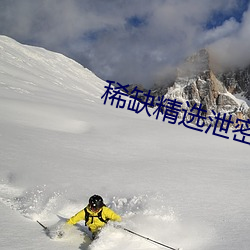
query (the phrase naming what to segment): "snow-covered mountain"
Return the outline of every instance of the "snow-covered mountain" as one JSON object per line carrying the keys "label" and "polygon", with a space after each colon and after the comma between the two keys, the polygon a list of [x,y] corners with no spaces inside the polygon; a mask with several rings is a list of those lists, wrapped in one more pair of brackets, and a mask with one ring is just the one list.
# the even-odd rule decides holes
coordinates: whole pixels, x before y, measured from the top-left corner
{"label": "snow-covered mountain", "polygon": [[23,94],[29,96],[36,96],[36,98],[44,99],[48,99],[52,91],[62,95],[70,93],[80,96],[83,94],[86,98],[89,97],[99,98],[99,96],[103,91],[103,86],[104,82],[98,78],[90,71],[74,61],[60,54],[48,51],[42,48],[23,45],[5,36],[1,36],[0,43],[0,55],[1,85],[5,91],[10,89],[17,94]]}
{"label": "snow-covered mountain", "polygon": [[[68,98],[69,94],[76,100],[80,100],[83,105],[84,102],[91,103],[100,101],[100,97],[103,93],[105,82],[98,78],[90,71],[74,61],[60,54],[50,52],[44,49],[40,48],[22,45],[15,41],[7,37],[1,36],[0,43],[0,71],[1,103],[0,110],[1,118],[8,121],[12,120],[21,124],[42,128],[79,133],[88,126],[83,122],[76,118],[72,119],[72,115],[70,109],[67,113],[67,106],[65,109],[51,108],[50,103],[65,102],[69,107],[75,104]],[[9,110],[8,115],[6,113],[6,106]],[[34,105],[29,105],[31,100]]]}
{"label": "snow-covered mountain", "polygon": [[[224,113],[232,115],[235,122],[237,118],[247,120],[250,116],[250,109],[246,101],[233,95],[235,91],[229,91],[232,90],[232,84],[229,84],[229,77],[226,78],[225,74],[221,74],[214,72],[210,57],[209,51],[205,49],[200,50],[200,51],[186,59],[186,60],[183,64],[179,66],[176,80],[166,93],[166,97],[169,98],[176,99],[184,103],[188,101],[193,105],[196,103],[201,104],[203,109],[207,111],[207,116],[211,115],[213,110],[217,113],[225,114]],[[232,73],[228,73],[227,76],[231,76],[230,78],[232,82]],[[243,83],[243,77],[237,81]],[[241,94],[247,93],[247,89],[245,89],[245,92]],[[236,84],[236,80],[233,81]],[[239,86],[238,82],[237,86]],[[236,89],[236,85],[234,89]]]}
{"label": "snow-covered mountain", "polygon": [[84,222],[66,231],[62,239],[49,239],[35,220],[39,220],[52,229],[57,225],[65,222],[57,216],[68,218],[83,208],[87,204],[89,196],[96,193],[102,195],[106,204],[122,216],[124,227],[174,248],[181,247],[185,250],[233,250],[237,249],[248,250],[250,245],[249,234],[250,189],[249,154],[249,145],[234,140],[233,133],[229,130],[227,139],[213,135],[211,131],[206,134],[189,129],[181,125],[156,120],[154,116],[148,117],[145,111],[137,113],[111,105],[108,99],[106,106],[101,98],[107,84],[88,70],[65,56],[39,48],[22,45],[8,37],[0,36],[0,203],[1,221],[0,248],[6,250],[21,249],[53,249],[112,250],[163,249],[160,246],[122,230],[109,225],[102,231],[99,238],[91,244],[85,233]]}
{"label": "snow-covered mountain", "polygon": [[[160,97],[164,96],[165,101],[164,105],[167,105],[167,100],[176,100],[182,104],[182,108],[187,110],[189,113],[194,105],[201,105],[202,109],[206,111],[205,117],[214,116],[214,113],[223,115],[224,113],[228,118],[230,114],[234,123],[231,127],[237,126],[236,118],[247,121],[250,117],[250,93],[250,67],[235,69],[226,69],[221,65],[216,64],[208,49],[202,49],[186,59],[176,70],[176,78],[170,83],[164,83],[156,84],[151,88],[151,93],[155,98],[154,105],[158,106]],[[131,85],[131,91],[137,86],[137,88],[143,91],[145,95],[141,94],[140,97],[145,103],[146,99],[146,94],[149,90],[142,87],[141,85]],[[183,118],[183,109],[179,114],[179,118]],[[190,106],[186,105],[188,101]]]}

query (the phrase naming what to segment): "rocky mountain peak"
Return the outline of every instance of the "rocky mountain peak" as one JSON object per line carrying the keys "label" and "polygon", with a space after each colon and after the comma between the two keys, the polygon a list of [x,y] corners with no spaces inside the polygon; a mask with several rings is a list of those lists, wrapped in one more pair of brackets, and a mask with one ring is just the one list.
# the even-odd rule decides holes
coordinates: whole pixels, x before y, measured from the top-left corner
{"label": "rocky mountain peak", "polygon": [[211,115],[213,109],[215,112],[226,113],[235,116],[235,120],[239,116],[243,119],[248,119],[250,114],[250,110],[246,102],[237,98],[233,94],[237,90],[242,92],[242,86],[249,85],[250,74],[248,74],[244,71],[240,73],[230,72],[222,74],[218,74],[213,72],[212,68],[209,51],[204,48],[193,55],[189,57],[181,64],[177,70],[177,76],[171,87],[169,87],[165,96],[170,99],[175,99],[185,104],[187,100],[191,105],[198,104],[202,104],[203,109],[207,110],[207,115]]}
{"label": "rocky mountain peak", "polygon": [[189,57],[178,67],[177,72],[177,77],[192,77],[206,73],[210,68],[209,52],[205,49],[201,49],[200,51]]}
{"label": "rocky mountain peak", "polygon": [[[164,95],[166,100],[170,99],[173,100],[175,99],[180,102],[183,103],[182,108],[189,110],[196,104],[202,106],[202,109],[206,110],[207,117],[213,115],[213,111],[222,115],[226,113],[228,115],[232,115],[235,122],[238,119],[246,120],[250,118],[250,109],[247,103],[250,103],[250,66],[244,69],[230,70],[223,72],[220,71],[214,61],[207,49],[202,49],[186,59],[176,70],[176,77],[172,84],[161,84],[159,85],[155,84],[151,90],[151,94],[155,96],[155,100]],[[135,85],[146,94],[148,90],[145,89],[141,86]],[[184,115],[180,112],[179,114],[180,118]],[[141,99],[145,101],[143,95],[141,95]],[[247,98],[243,100],[240,95]],[[190,105],[190,107],[187,106],[187,100]],[[134,88],[135,84],[130,86]],[[237,97],[233,94],[238,94]]]}

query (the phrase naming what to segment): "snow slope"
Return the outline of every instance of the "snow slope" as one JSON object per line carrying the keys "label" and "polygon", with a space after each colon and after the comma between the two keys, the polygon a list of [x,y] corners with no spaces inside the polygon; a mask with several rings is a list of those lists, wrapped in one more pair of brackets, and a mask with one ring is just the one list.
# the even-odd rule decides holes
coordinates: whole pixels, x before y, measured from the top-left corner
{"label": "snow slope", "polygon": [[57,215],[68,218],[86,206],[89,196],[96,193],[102,195],[107,205],[113,209],[123,217],[123,226],[138,233],[173,247],[180,247],[186,250],[210,250],[214,249],[227,250],[248,250],[250,246],[249,233],[250,203],[249,198],[250,190],[249,147],[245,144],[211,135],[190,130],[181,125],[173,125],[147,116],[145,112],[137,114],[125,109],[117,109],[108,104],[104,105],[101,99],[106,83],[98,78],[91,72],[75,62],[61,55],[39,48],[22,45],[7,37],[0,36],[0,198],[1,224],[0,249],[79,249],[102,250],[106,249],[137,250],[163,249],[161,247],[109,225],[104,229],[97,240],[91,244],[85,233],[84,223],[68,229],[63,239],[50,239],[36,222],[38,219],[51,228],[62,222]]}

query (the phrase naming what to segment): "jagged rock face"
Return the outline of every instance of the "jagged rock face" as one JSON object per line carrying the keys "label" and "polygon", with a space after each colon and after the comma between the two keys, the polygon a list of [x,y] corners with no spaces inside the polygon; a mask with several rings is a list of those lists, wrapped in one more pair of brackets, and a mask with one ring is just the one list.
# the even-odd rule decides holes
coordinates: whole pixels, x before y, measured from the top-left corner
{"label": "jagged rock face", "polygon": [[203,109],[207,110],[207,115],[211,115],[212,111],[231,114],[238,117],[240,116],[246,119],[249,117],[249,108],[245,102],[239,100],[232,95],[232,93],[236,93],[245,89],[245,97],[248,93],[250,97],[249,82],[250,75],[249,73],[250,68],[249,66],[248,71],[232,72],[225,74],[220,74],[220,77],[214,74],[210,65],[209,54],[207,50],[203,49],[194,55],[188,58],[180,67],[177,72],[178,72],[177,77],[172,87],[169,88],[165,96],[171,99],[176,99],[184,104],[188,101],[192,105],[201,103]]}
{"label": "jagged rock face", "polygon": [[250,66],[249,66],[244,69],[231,70],[224,73],[218,74],[218,79],[223,82],[230,93],[235,94],[239,93],[241,94],[249,100],[250,100]]}
{"label": "jagged rock face", "polygon": [[[164,95],[166,99],[176,100],[183,103],[182,108],[186,109],[190,109],[187,105],[186,101],[188,101],[191,107],[195,104],[202,104],[202,109],[207,111],[206,116],[213,115],[212,110],[213,110],[217,113],[225,114],[223,113],[231,114],[235,122],[237,118],[247,120],[250,116],[250,109],[245,101],[236,98],[233,94],[240,93],[250,101],[250,65],[247,69],[233,70],[222,73],[216,72],[216,70],[212,67],[209,53],[206,49],[202,49],[197,53],[187,59],[177,70],[177,75],[175,80],[171,86],[167,84],[166,86],[162,85],[161,86],[155,85],[151,90],[151,95],[155,96],[155,101],[154,105],[156,105],[158,98]],[[140,85],[132,85],[128,88],[130,96],[135,86],[146,94],[149,91]],[[145,96],[142,92],[139,96],[141,100],[145,101]],[[180,117],[183,115],[180,112]]]}

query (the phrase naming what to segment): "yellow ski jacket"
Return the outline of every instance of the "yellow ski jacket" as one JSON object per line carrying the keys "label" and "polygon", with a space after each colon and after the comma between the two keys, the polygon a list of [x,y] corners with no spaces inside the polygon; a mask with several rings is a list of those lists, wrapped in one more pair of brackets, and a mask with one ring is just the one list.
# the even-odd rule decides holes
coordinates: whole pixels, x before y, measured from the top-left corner
{"label": "yellow ski jacket", "polygon": [[[89,214],[89,216],[88,221],[85,221],[86,224],[92,233],[94,233],[96,232],[106,224],[105,221],[111,220],[120,222],[121,221],[121,217],[112,210],[109,208],[105,206],[103,206],[99,211],[95,212],[91,211],[88,207],[85,208]],[[67,224],[69,224],[73,225],[80,221],[81,220],[85,220],[85,210],[83,209],[73,216],[67,221]],[[101,211],[101,216],[102,220],[101,221],[98,217],[98,214],[99,216]]]}

